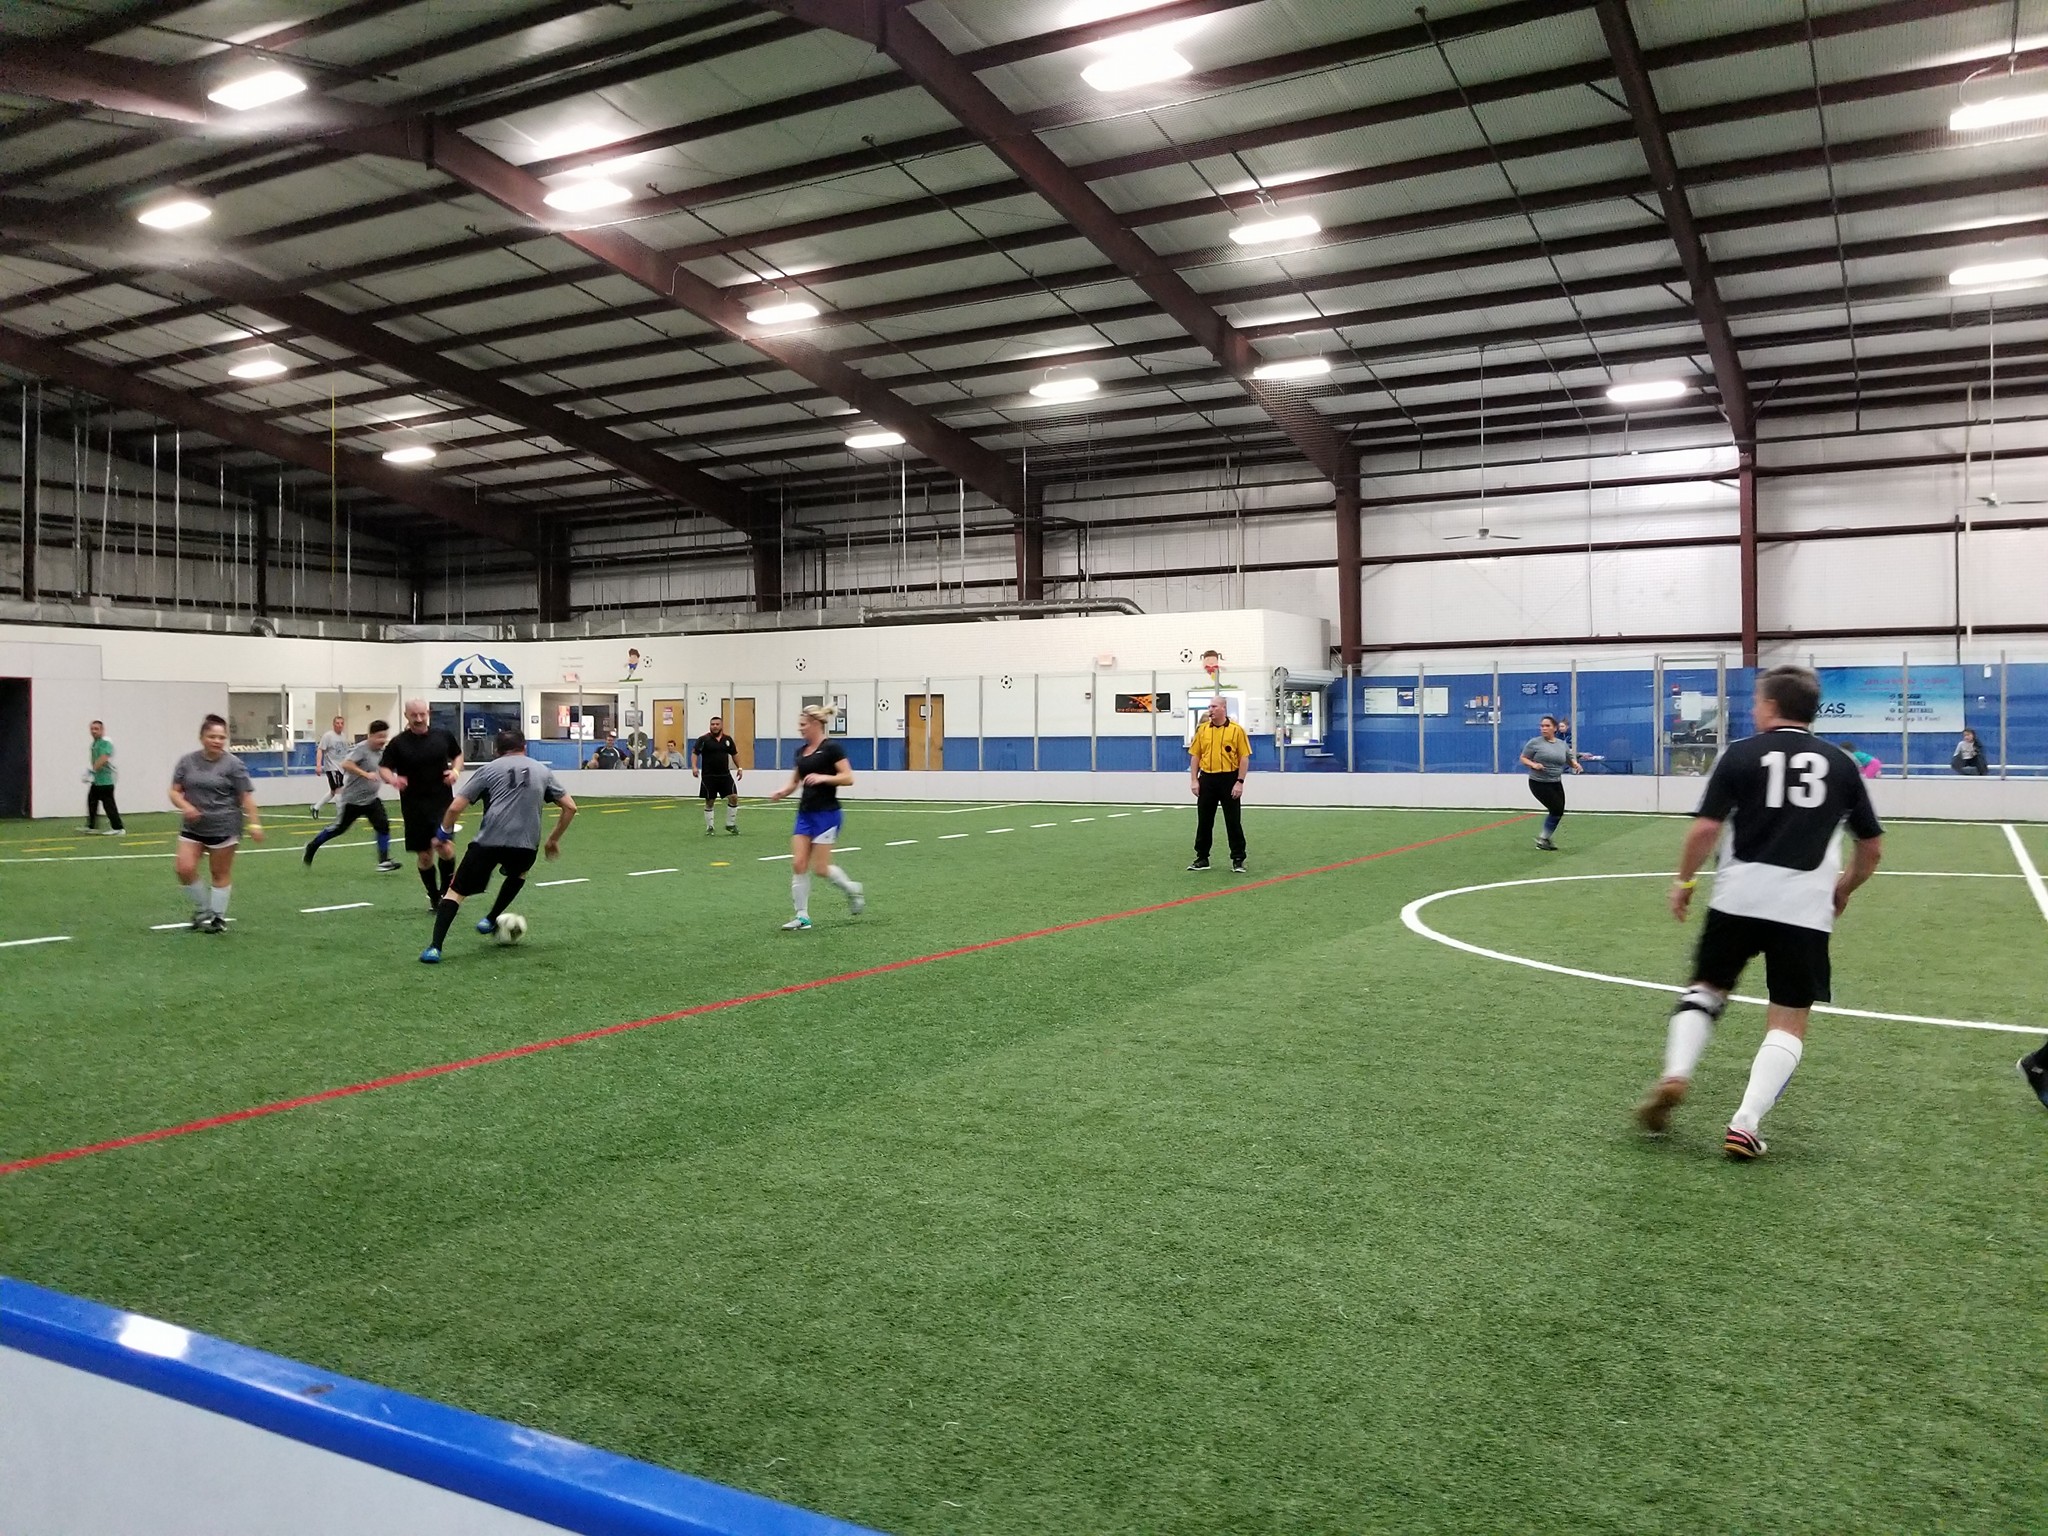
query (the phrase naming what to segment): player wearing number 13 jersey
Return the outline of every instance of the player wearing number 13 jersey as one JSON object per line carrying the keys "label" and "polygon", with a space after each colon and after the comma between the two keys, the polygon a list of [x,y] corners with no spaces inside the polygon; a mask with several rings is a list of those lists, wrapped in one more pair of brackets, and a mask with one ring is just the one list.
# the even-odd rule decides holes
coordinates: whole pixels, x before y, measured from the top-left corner
{"label": "player wearing number 13 jersey", "polygon": [[[1821,703],[1818,677],[1806,668],[1780,666],[1758,677],[1754,713],[1760,733],[1734,745],[1717,762],[1684,845],[1670,905],[1679,922],[1686,919],[1699,868],[1718,845],[1718,867],[1690,986],[1683,991],[1669,1025],[1664,1074],[1636,1111],[1651,1132],[1663,1132],[1746,964],[1760,954],[1767,966],[1768,1030],[1754,1061],[1745,1095],[1725,1134],[1724,1149],[1730,1157],[1748,1161],[1765,1152],[1758,1123],[1782,1093],[1801,1058],[1810,1008],[1831,995],[1830,933],[1854,891],[1870,878],[1880,859],[1882,829],[1853,758],[1809,729]],[[1838,835],[1845,822],[1855,842],[1851,864],[1843,870]]]}

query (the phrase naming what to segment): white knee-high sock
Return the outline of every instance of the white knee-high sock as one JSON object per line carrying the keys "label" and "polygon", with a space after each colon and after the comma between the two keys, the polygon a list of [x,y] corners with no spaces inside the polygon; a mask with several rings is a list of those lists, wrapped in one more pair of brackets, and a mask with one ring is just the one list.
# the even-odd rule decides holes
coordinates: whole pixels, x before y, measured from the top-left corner
{"label": "white knee-high sock", "polygon": [[1691,987],[1682,994],[1669,1021],[1663,1078],[1690,1081],[1699,1060],[1710,1040],[1714,1024],[1725,1006],[1723,1000],[1703,988]]}
{"label": "white knee-high sock", "polygon": [[197,877],[184,887],[188,897],[197,912],[210,910],[210,888],[207,881],[202,877]]}
{"label": "white knee-high sock", "polygon": [[231,885],[213,887],[210,892],[210,909],[213,914],[224,919],[228,909]]}
{"label": "white knee-high sock", "polygon": [[726,811],[726,824],[729,828],[737,825],[738,816],[738,806],[728,805]]}
{"label": "white knee-high sock", "polygon": [[1801,1038],[1786,1031],[1769,1030],[1754,1059],[1748,1084],[1739,1108],[1731,1121],[1732,1127],[1755,1132],[1761,1119],[1781,1095],[1802,1058],[1804,1045]]}
{"label": "white knee-high sock", "polygon": [[714,824],[714,807],[712,803],[707,803],[704,809],[704,817],[707,830],[713,829]]}
{"label": "white knee-high sock", "polygon": [[824,877],[832,884],[844,892],[851,894],[858,891],[860,887],[841,867],[835,864],[826,869]]}
{"label": "white knee-high sock", "polygon": [[807,916],[808,900],[811,882],[810,873],[792,873],[791,884],[792,899],[797,916]]}

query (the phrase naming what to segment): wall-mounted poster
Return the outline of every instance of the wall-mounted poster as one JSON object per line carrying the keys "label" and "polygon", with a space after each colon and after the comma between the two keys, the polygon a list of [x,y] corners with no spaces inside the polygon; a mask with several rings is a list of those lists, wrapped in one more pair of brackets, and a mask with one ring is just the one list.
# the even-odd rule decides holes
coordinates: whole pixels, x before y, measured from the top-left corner
{"label": "wall-mounted poster", "polygon": [[1114,695],[1116,714],[1164,714],[1172,712],[1170,693],[1118,693]]}
{"label": "wall-mounted poster", "polygon": [[1824,735],[1897,734],[1903,729],[1931,732],[1960,732],[1965,723],[1962,668],[1956,665],[1913,667],[1903,675],[1899,670],[1872,668],[1821,668],[1822,702],[1815,726]]}

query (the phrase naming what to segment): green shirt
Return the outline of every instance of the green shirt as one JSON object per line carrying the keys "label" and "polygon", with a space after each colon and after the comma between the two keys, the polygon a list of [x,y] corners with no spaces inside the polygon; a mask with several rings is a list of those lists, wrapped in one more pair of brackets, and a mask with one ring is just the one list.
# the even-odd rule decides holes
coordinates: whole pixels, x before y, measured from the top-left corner
{"label": "green shirt", "polygon": [[[96,786],[112,786],[115,780],[112,758],[114,750],[112,743],[101,736],[92,741],[88,762],[93,764],[92,784]],[[108,760],[101,766],[98,761],[103,756]]]}

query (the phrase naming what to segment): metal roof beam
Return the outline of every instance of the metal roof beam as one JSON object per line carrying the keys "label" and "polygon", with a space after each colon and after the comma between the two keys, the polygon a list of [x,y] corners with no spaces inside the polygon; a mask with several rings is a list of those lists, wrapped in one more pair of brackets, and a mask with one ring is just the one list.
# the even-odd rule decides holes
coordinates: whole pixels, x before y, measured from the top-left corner
{"label": "metal roof beam", "polygon": [[1735,441],[1746,457],[1754,453],[1754,414],[1730,318],[1694,217],[1626,0],[1597,0],[1596,11],[1657,190],[1664,217],[1682,266],[1715,375],[1717,389]]}

